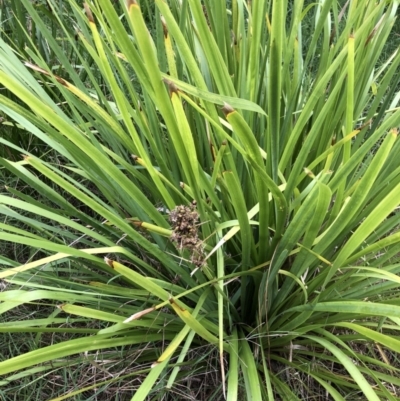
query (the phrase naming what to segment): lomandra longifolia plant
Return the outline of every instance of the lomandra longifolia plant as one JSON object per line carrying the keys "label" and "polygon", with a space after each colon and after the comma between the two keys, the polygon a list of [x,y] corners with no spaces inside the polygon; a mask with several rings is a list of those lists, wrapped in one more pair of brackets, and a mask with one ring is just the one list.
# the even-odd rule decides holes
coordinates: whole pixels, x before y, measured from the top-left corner
{"label": "lomandra longifolia plant", "polygon": [[[395,354],[400,351],[399,232],[400,175],[398,129],[400,124],[399,47],[387,46],[399,39],[390,32],[396,22],[399,1],[343,1],[186,0],[124,1],[96,0],[84,2],[47,0],[47,8],[21,0],[21,28],[24,48],[17,52],[0,39],[0,84],[13,96],[0,95],[2,121],[47,146],[41,155],[1,137],[1,143],[21,153],[20,162],[1,158],[0,165],[17,182],[0,196],[2,218],[0,239],[24,250],[25,260],[2,255],[0,276],[8,286],[0,295],[4,322],[1,330],[21,339],[36,331],[42,340],[19,355],[10,351],[0,365],[0,372],[8,377],[0,385],[18,384],[23,376],[44,384],[46,374],[63,369],[87,380],[53,395],[73,398],[88,391],[129,392],[133,401],[153,399],[303,400],[309,398],[326,399],[394,400],[400,397],[400,367]],[[40,319],[27,314],[21,320],[13,317],[15,311],[45,302]]]}

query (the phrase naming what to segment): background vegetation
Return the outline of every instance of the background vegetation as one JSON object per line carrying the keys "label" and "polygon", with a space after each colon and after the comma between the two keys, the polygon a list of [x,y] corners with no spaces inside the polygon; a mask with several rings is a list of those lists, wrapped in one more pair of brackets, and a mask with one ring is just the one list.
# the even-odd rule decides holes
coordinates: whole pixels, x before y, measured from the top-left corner
{"label": "background vegetation", "polygon": [[1,172],[5,185],[0,196],[1,227],[1,327],[0,395],[6,400],[17,399],[135,400],[156,399],[301,400],[305,399],[400,400],[398,353],[400,349],[399,232],[400,175],[398,131],[400,116],[398,1],[309,2],[160,0],[150,1],[37,1],[22,0],[18,2],[1,2],[0,64]]}

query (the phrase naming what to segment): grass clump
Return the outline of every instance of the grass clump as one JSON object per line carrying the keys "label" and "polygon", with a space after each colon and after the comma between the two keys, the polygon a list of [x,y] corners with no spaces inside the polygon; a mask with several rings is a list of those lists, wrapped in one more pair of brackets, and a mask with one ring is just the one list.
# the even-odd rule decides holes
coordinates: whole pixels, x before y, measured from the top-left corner
{"label": "grass clump", "polygon": [[[112,390],[125,388],[123,395],[133,400],[160,399],[298,400],[313,397],[317,399],[399,399],[398,333],[400,320],[398,229],[400,179],[398,129],[400,123],[398,70],[400,55],[397,48],[387,57],[381,56],[396,20],[398,1],[351,2],[344,7],[332,0],[317,3],[253,1],[156,1],[154,14],[149,2],[98,0],[81,5],[73,0],[65,2],[72,13],[65,19],[59,1],[47,1],[59,33],[57,42],[30,0],[20,1],[40,31],[43,42],[61,62],[56,72],[35,41],[27,41],[25,53],[15,53],[4,40],[0,41],[0,83],[12,96],[0,95],[1,122],[30,133],[38,143],[45,143],[50,153],[42,155],[4,137],[0,142],[25,156],[20,162],[5,155],[0,160],[3,171],[26,185],[29,191],[11,187],[0,196],[1,212],[4,216],[0,238],[4,243],[22,245],[36,255],[25,262],[3,256],[0,276],[6,284],[2,299],[3,333],[21,336],[37,333],[43,339],[20,352],[12,348],[0,364],[5,397],[12,397],[12,385],[36,376],[41,387],[48,372],[73,373],[73,385],[51,390],[51,397],[112,398]],[[46,305],[40,317],[12,318],[13,310]],[[93,374],[79,380],[78,370],[93,365]],[[72,52],[74,63],[62,53],[66,47]]]}

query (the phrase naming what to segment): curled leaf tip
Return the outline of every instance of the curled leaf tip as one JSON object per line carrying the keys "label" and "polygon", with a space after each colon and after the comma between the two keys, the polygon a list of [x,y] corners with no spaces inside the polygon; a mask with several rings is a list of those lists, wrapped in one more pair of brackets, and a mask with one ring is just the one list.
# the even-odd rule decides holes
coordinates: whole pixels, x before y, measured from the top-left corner
{"label": "curled leaf tip", "polygon": [[231,113],[235,111],[233,108],[233,107],[226,103],[224,103],[224,105],[222,109],[222,110],[225,115],[226,116]]}
{"label": "curled leaf tip", "polygon": [[104,260],[109,267],[114,268],[113,263],[114,263],[113,260],[110,259],[106,257],[105,256]]}
{"label": "curled leaf tip", "polygon": [[138,156],[133,154],[131,154],[131,157],[135,162],[138,158]]}
{"label": "curled leaf tip", "polygon": [[83,4],[85,11],[86,15],[89,21],[89,22],[94,23],[94,18],[92,13],[90,9],[88,4],[86,2]]}

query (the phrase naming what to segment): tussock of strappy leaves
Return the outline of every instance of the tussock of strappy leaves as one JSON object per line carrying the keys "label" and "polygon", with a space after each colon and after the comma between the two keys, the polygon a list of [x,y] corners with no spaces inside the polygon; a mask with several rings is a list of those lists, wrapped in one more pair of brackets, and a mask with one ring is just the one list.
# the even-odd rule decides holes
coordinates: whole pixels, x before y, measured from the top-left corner
{"label": "tussock of strappy leaves", "polygon": [[204,258],[201,240],[200,240],[198,231],[199,215],[196,209],[196,202],[194,201],[190,206],[180,205],[176,206],[169,214],[169,220],[173,229],[173,232],[170,239],[176,244],[179,250],[186,250],[190,251],[191,257],[191,262],[197,266],[201,266]]}

